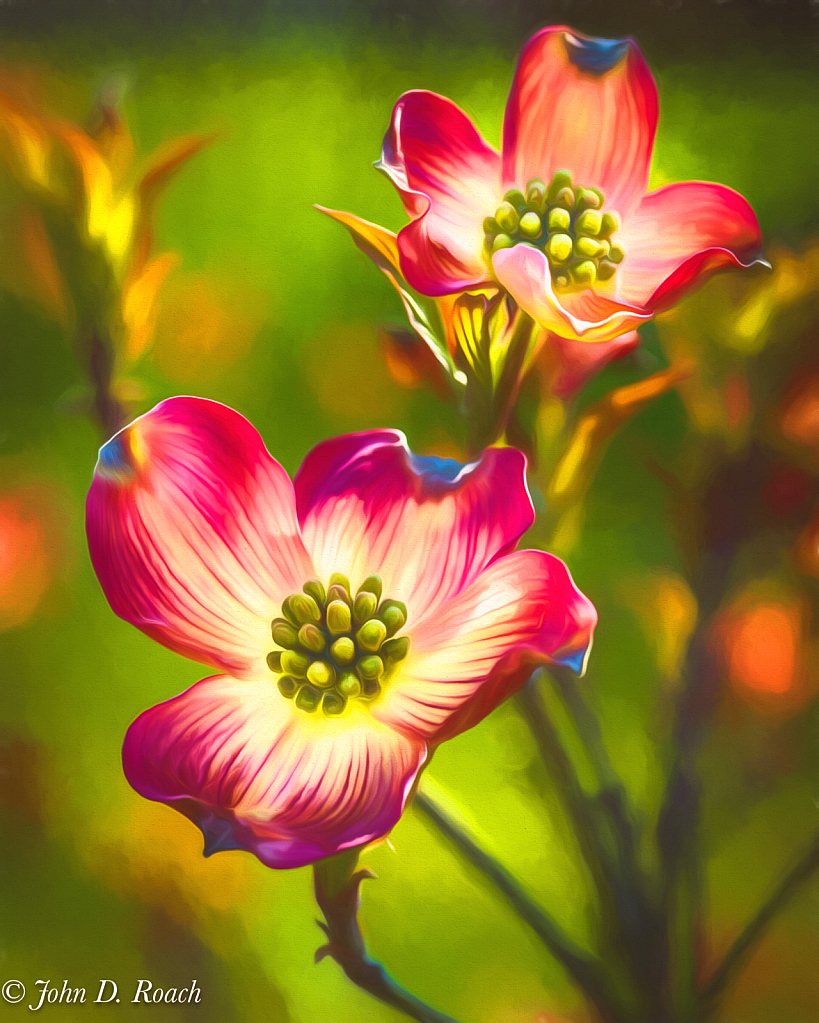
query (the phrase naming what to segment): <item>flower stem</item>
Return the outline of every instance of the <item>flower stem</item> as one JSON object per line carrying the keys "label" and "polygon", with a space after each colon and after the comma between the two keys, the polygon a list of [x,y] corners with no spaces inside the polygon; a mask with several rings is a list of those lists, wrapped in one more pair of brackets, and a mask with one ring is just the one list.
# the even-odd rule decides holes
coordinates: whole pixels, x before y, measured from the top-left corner
{"label": "flower stem", "polygon": [[425,792],[418,792],[415,797],[413,805],[430,823],[454,845],[466,860],[484,876],[503,896],[519,917],[532,929],[549,951],[563,966],[596,1009],[599,1017],[605,1023],[618,1023],[626,1018],[606,977],[603,963],[590,953],[576,944],[551,915],[533,901],[507,869],[482,848],[463,826],[447,813]]}
{"label": "flower stem", "polygon": [[95,416],[107,441],[125,425],[127,417],[124,408],[112,392],[113,370],[113,357],[110,345],[106,343],[95,328],[81,342],[84,349],[84,361],[89,375],[93,393],[93,408]]}
{"label": "flower stem", "polygon": [[721,963],[701,993],[699,1019],[706,1020],[716,1011],[720,997],[730,983],[745,965],[755,945],[761,938],[772,919],[787,906],[799,889],[819,867],[819,831],[798,860],[734,941]]}
{"label": "flower stem", "polygon": [[325,918],[325,923],[318,922],[328,939],[327,943],[316,951],[316,963],[328,956],[334,959],[352,982],[379,1000],[402,1012],[419,1023],[458,1023],[454,1019],[425,1004],[392,979],[382,965],[368,956],[357,918],[360,896],[359,888],[362,880],[376,876],[367,869],[355,871],[359,850],[354,849],[314,864],[314,889],[317,902]]}

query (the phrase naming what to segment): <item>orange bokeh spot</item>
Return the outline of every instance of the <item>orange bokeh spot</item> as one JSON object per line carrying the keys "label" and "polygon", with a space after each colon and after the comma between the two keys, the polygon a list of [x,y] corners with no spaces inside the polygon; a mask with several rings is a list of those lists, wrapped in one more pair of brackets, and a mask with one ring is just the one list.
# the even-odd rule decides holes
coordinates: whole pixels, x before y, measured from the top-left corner
{"label": "orange bokeh spot", "polygon": [[51,562],[47,546],[44,526],[24,492],[0,494],[0,631],[25,623],[34,612],[47,588],[51,573]]}
{"label": "orange bokeh spot", "polygon": [[760,694],[777,695],[789,693],[797,682],[799,654],[802,636],[802,617],[798,608],[791,605],[770,602],[753,605],[738,613],[729,627],[727,638],[727,663],[730,680],[735,687],[748,689]]}
{"label": "orange bokeh spot", "polygon": [[792,443],[811,448],[819,447],[819,375],[813,374],[800,381],[790,390],[783,403],[780,421],[780,426],[783,436]]}

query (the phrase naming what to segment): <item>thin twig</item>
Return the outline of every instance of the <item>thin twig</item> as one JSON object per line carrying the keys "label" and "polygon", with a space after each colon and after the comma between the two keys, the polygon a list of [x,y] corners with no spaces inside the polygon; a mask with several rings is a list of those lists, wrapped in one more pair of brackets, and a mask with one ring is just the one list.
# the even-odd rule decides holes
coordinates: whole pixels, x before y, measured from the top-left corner
{"label": "thin twig", "polygon": [[485,851],[467,831],[447,813],[426,792],[418,792],[412,805],[453,844],[470,864],[474,867],[502,894],[518,915],[533,930],[550,952],[563,966],[596,1009],[603,1023],[617,1023],[625,1018],[617,999],[606,978],[603,963],[576,943],[550,914],[532,900],[506,868]]}
{"label": "thin twig", "polygon": [[349,857],[334,857],[335,863],[325,860],[314,865],[314,887],[316,900],[327,922],[317,921],[329,941],[316,951],[316,963],[328,956],[334,959],[352,982],[379,1000],[402,1012],[419,1023],[458,1023],[453,1018],[432,1008],[413,995],[391,978],[382,965],[368,956],[365,943],[358,924],[359,890],[362,880],[376,876],[367,870],[354,871],[358,855],[355,850]]}
{"label": "thin twig", "polygon": [[802,855],[735,940],[702,992],[700,1000],[701,1018],[705,1019],[715,1011],[719,999],[729,984],[746,964],[755,944],[760,940],[772,919],[783,910],[799,889],[819,867],[819,831]]}

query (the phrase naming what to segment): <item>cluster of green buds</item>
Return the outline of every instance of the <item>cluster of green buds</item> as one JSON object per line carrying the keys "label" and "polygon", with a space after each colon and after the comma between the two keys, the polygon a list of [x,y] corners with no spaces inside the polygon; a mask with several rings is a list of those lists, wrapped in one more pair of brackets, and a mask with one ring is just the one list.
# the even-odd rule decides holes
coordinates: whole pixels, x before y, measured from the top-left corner
{"label": "cluster of green buds", "polygon": [[548,188],[540,178],[529,180],[525,196],[518,188],[507,191],[494,216],[484,219],[485,249],[488,256],[501,249],[524,243],[536,246],[546,253],[551,270],[553,287],[563,289],[570,287],[589,287],[597,281],[610,281],[624,257],[624,250],[610,239],[619,226],[619,218],[615,212],[603,212],[604,196],[598,189],[573,186],[571,175],[561,170],[554,174]]}
{"label": "cluster of green buds", "polygon": [[313,714],[319,707],[328,717],[342,714],[351,699],[376,700],[397,664],[407,656],[410,638],[394,636],[407,622],[407,607],[399,601],[382,598],[382,581],[376,574],[367,577],[353,597],[348,577],[334,572],[326,589],[319,580],[311,580],[304,584],[303,592],[290,595],[282,602],[282,616],[274,619],[271,626],[273,640],[281,649],[272,651],[267,658],[268,667],[279,676],[277,683],[280,693],[303,711]]}

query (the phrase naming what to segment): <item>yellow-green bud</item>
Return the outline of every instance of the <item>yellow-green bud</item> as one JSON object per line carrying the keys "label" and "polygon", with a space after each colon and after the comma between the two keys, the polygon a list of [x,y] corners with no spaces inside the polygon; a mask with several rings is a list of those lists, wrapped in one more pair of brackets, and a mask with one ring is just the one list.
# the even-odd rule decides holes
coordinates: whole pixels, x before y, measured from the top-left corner
{"label": "yellow-green bud", "polygon": [[609,252],[607,257],[610,262],[617,264],[621,263],[625,255],[624,249],[620,246],[615,244],[610,246]]}
{"label": "yellow-green bud", "polygon": [[556,171],[553,176],[547,193],[549,202],[554,203],[561,190],[565,188],[571,188],[572,182],[571,176],[568,172],[562,171]]}
{"label": "yellow-green bud", "polygon": [[310,658],[306,655],[294,650],[285,650],[282,654],[281,660],[282,670],[291,675],[301,678],[305,676],[308,667],[310,663]]}
{"label": "yellow-green bud", "polygon": [[307,685],[303,685],[300,689],[296,697],[296,706],[305,711],[311,713],[317,709],[321,697],[319,692],[311,686]]}
{"label": "yellow-green bud", "polygon": [[339,601],[346,604],[350,605],[350,596],[348,591],[343,587],[337,584],[329,585],[327,596],[327,602]]}
{"label": "yellow-green bud", "polygon": [[326,616],[328,630],[334,635],[340,635],[349,632],[352,626],[351,615],[351,611],[349,605],[344,601],[337,599],[330,602],[327,607]]}
{"label": "yellow-green bud", "polygon": [[616,213],[606,211],[602,216],[600,235],[606,238],[610,237],[620,226],[620,220]]}
{"label": "yellow-green bud", "polygon": [[494,217],[486,217],[483,222],[483,229],[485,234],[491,236],[498,232],[500,228]]}
{"label": "yellow-green bud", "polygon": [[559,191],[555,200],[555,203],[570,210],[575,206],[575,196],[574,191],[570,188],[564,188]]}
{"label": "yellow-green bud", "polygon": [[336,692],[326,692],[322,699],[321,708],[324,714],[330,716],[336,716],[342,713],[346,705],[346,700]]}
{"label": "yellow-green bud", "polygon": [[553,286],[557,289],[561,289],[567,287],[569,284],[569,277],[564,274],[560,274],[554,279]]}
{"label": "yellow-green bud", "polygon": [[575,227],[578,234],[595,236],[599,234],[602,224],[602,216],[599,211],[591,209],[586,209],[577,219]]}
{"label": "yellow-green bud", "polygon": [[538,178],[533,178],[527,183],[526,196],[527,205],[533,207],[537,212],[542,213],[544,209],[545,193],[546,191],[544,182]]}
{"label": "yellow-green bud", "polygon": [[596,279],[596,267],[594,262],[589,261],[585,261],[572,268],[570,272],[575,283],[583,285],[593,285]]}
{"label": "yellow-green bud", "polygon": [[346,665],[350,664],[354,661],[356,653],[355,643],[347,636],[342,636],[333,643],[330,649],[330,653],[338,665]]}
{"label": "yellow-green bud", "polygon": [[300,645],[306,649],[314,653],[320,653],[325,649],[326,643],[326,638],[323,632],[313,623],[308,623],[301,626],[298,636]]}
{"label": "yellow-green bud", "polygon": [[363,592],[373,593],[378,601],[381,599],[383,588],[381,579],[378,575],[374,574],[366,578],[357,591],[357,596]]}
{"label": "yellow-green bud", "polygon": [[278,689],[282,696],[288,699],[293,698],[299,686],[299,682],[291,676],[283,675],[278,679],[277,684]]}
{"label": "yellow-green bud", "polygon": [[353,698],[361,695],[362,689],[361,683],[357,676],[351,672],[345,672],[339,678],[336,687],[339,692],[346,698]]}
{"label": "yellow-green bud", "polygon": [[551,260],[558,263],[564,262],[571,256],[572,250],[572,240],[570,236],[566,234],[555,234],[550,237],[546,246],[546,250]]}
{"label": "yellow-green bud", "polygon": [[342,573],[335,572],[331,574],[328,585],[331,587],[335,585],[342,587],[349,597],[351,590],[349,579]]}
{"label": "yellow-green bud", "polygon": [[496,236],[492,244],[492,252],[515,246],[515,242],[508,234],[502,233]]}
{"label": "yellow-green bud", "polygon": [[324,586],[319,580],[313,579],[306,582],[303,586],[303,591],[314,599],[319,606],[323,606],[326,600],[326,592]]}
{"label": "yellow-green bud", "polygon": [[502,231],[510,233],[515,231],[518,227],[519,219],[517,211],[510,203],[504,202],[497,209],[495,215],[495,219]]}
{"label": "yellow-green bud", "polygon": [[522,192],[518,189],[510,189],[503,195],[504,202],[507,203],[517,210],[526,205],[526,200]]}
{"label": "yellow-green bud", "polygon": [[596,239],[585,237],[578,237],[574,244],[574,255],[580,258],[589,258],[593,259],[602,254],[599,243]]}
{"label": "yellow-green bud", "polygon": [[321,620],[321,612],[316,601],[313,597],[307,594],[294,594],[285,602],[288,606],[287,611],[295,617],[298,624],[303,624],[311,621],[318,624]]}
{"label": "yellow-green bud", "polygon": [[295,648],[298,644],[298,637],[296,629],[288,622],[283,619],[273,619],[271,631],[273,640],[278,646],[290,649]]}
{"label": "yellow-green bud", "polygon": [[384,643],[381,649],[380,654],[384,660],[393,662],[397,662],[406,658],[409,649],[410,641],[408,636],[403,636],[391,639]]}
{"label": "yellow-green bud", "polygon": [[385,602],[380,609],[379,614],[386,627],[388,636],[392,636],[403,627],[407,620],[407,610],[405,605],[397,601],[391,600]]}
{"label": "yellow-green bud", "polygon": [[362,624],[374,615],[378,604],[378,599],[372,592],[364,591],[359,591],[356,597],[354,608],[354,612],[357,622]]}
{"label": "yellow-green bud", "polygon": [[382,659],[378,655],[372,654],[360,659],[355,667],[361,679],[376,679],[384,672],[384,667]]}
{"label": "yellow-green bud", "polygon": [[537,213],[530,211],[524,214],[521,218],[519,228],[521,235],[527,238],[532,239],[539,237],[542,232],[542,226],[540,218]]}
{"label": "yellow-green bud", "polygon": [[547,225],[549,232],[564,232],[569,230],[571,223],[571,218],[568,210],[561,207],[554,207],[549,212]]}
{"label": "yellow-green bud", "polygon": [[609,262],[602,262],[598,265],[597,272],[597,279],[600,281],[606,281],[611,279],[617,271],[617,267]]}
{"label": "yellow-green bud", "polygon": [[326,661],[320,660],[316,660],[311,663],[307,670],[307,679],[316,686],[322,689],[328,688],[334,684],[336,680],[336,671],[332,664]]}
{"label": "yellow-green bud", "polygon": [[386,625],[376,617],[365,622],[361,627],[356,635],[356,639],[359,645],[362,649],[373,653],[377,652],[386,638],[387,634]]}
{"label": "yellow-green bud", "polygon": [[603,204],[603,198],[602,193],[595,189],[586,188],[582,188],[578,190],[576,201],[578,209],[599,209]]}
{"label": "yellow-green bud", "polygon": [[282,671],[281,661],[282,651],[271,651],[267,656],[266,661],[271,671],[278,674]]}
{"label": "yellow-green bud", "polygon": [[365,699],[373,699],[379,695],[381,691],[381,686],[377,679],[365,679],[362,684],[362,694]]}
{"label": "yellow-green bud", "polygon": [[605,258],[608,254],[610,247],[608,240],[602,239],[597,239],[598,251],[598,258]]}

